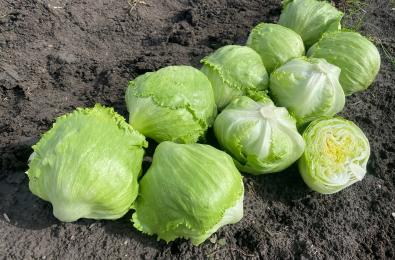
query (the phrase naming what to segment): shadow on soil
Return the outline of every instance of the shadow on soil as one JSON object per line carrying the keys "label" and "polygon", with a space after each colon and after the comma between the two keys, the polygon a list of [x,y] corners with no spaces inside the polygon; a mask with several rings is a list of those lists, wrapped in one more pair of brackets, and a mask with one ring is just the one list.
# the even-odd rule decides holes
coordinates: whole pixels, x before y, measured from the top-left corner
{"label": "shadow on soil", "polygon": [[33,195],[28,188],[28,179],[25,173],[28,167],[27,163],[29,156],[32,152],[31,146],[38,140],[35,138],[31,138],[16,144],[12,144],[5,147],[0,147],[0,199],[0,211],[1,215],[0,218],[18,227],[35,230],[48,227],[53,224],[57,223],[56,219],[52,216],[52,209],[50,204]]}
{"label": "shadow on soil", "polygon": [[248,178],[253,179],[252,184],[256,193],[262,197],[266,201],[277,201],[281,202],[286,203],[293,201],[302,199],[312,193],[307,187],[304,183],[298,171],[296,163],[289,168],[285,171],[277,173],[270,174],[258,176],[254,176],[243,174]]}
{"label": "shadow on soil", "polygon": [[[36,230],[45,228],[57,223],[60,223],[52,216],[52,208],[50,204],[33,195],[29,190],[27,177],[24,172],[19,172],[14,173],[6,178],[2,178],[0,181],[0,198],[1,196],[0,209],[1,217],[11,224],[18,227]],[[14,193],[14,197],[10,195]]]}
{"label": "shadow on soil", "polygon": [[132,210],[127,213],[124,217],[115,221],[107,221],[103,222],[105,231],[108,234],[119,236],[126,238],[132,239],[135,241],[137,241],[145,247],[156,248],[154,249],[160,250],[167,245],[162,241],[157,242],[155,237],[146,235],[137,230],[133,227],[133,223],[131,222],[131,218],[134,211]]}

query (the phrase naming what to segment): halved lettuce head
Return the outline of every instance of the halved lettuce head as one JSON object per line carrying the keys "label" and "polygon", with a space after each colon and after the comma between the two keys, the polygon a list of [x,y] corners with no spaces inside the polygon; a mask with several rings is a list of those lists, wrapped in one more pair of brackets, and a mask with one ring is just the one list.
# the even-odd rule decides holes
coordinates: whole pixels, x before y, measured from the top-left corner
{"label": "halved lettuce head", "polygon": [[272,73],[270,77],[270,89],[274,100],[277,105],[287,108],[290,113],[296,118],[299,126],[323,116],[332,116],[343,110],[345,103],[345,95],[339,82],[340,70],[337,66],[332,65],[323,59],[301,57],[291,60]]}
{"label": "halved lettuce head", "polygon": [[93,108],[83,109],[79,108],[72,113],[59,117],[49,131],[45,133],[37,144],[33,146],[34,153],[30,156],[29,168],[27,173],[29,178],[29,187],[32,193],[52,204],[55,217],[62,221],[69,222],[82,218],[103,219],[116,219],[122,217],[130,208],[138,193],[138,184],[137,180],[141,170],[144,149],[147,145],[145,137],[132,128],[125,120],[112,109],[97,105]]}
{"label": "halved lettuce head", "polygon": [[201,137],[212,124],[216,115],[216,108],[213,91],[209,80],[201,71],[189,66],[171,66],[159,70],[155,72],[150,72],[138,77],[134,80],[130,82],[126,94],[126,102],[129,113],[129,121],[132,126],[147,137],[151,138],[158,142],[167,141],[172,141],[182,143],[194,143]]}
{"label": "halved lettuce head", "polygon": [[339,117],[334,118],[324,118],[313,121],[303,133],[303,137],[306,143],[306,148],[304,153],[299,162],[299,170],[304,181],[314,191],[324,194],[330,194],[335,193],[363,179],[366,173],[366,168],[370,153],[370,148],[368,140],[360,128],[352,122]]}
{"label": "halved lettuce head", "polygon": [[236,97],[244,95],[249,91],[261,91],[267,89],[268,85],[268,75],[259,54],[252,49],[246,46],[228,45],[219,49],[201,61],[203,65],[201,71],[207,76],[211,83],[213,88],[216,104],[219,110],[223,109],[230,101]]}
{"label": "halved lettuce head", "polygon": [[229,155],[208,145],[196,144],[178,144],[170,142],[162,142],[156,148],[151,166],[141,180],[139,196],[135,204],[135,212],[132,217],[135,227],[139,230],[150,235],[156,234],[158,238],[168,242],[180,238],[190,239],[194,245],[198,245],[204,241],[222,226],[238,222],[243,217],[243,206],[244,188],[241,176]]}
{"label": "halved lettuce head", "polygon": [[291,59],[305,55],[305,48],[301,37],[292,30],[283,26],[276,24],[264,23],[260,23],[252,30],[247,41],[247,45],[256,51],[261,57],[266,70],[270,73],[277,68]]}
{"label": "halved lettuce head", "polygon": [[331,64],[335,65],[341,69],[340,82],[346,95],[350,95],[356,92],[362,91],[368,88],[372,83],[376,77],[380,68],[381,58],[376,46],[366,38],[355,32],[341,31],[343,32],[334,32],[324,34],[321,40],[310,48],[308,52],[309,57],[326,59]]}
{"label": "halved lettuce head", "polygon": [[306,46],[310,46],[317,42],[325,32],[336,31],[341,29],[341,20],[344,14],[329,3],[325,1],[309,0],[285,0],[283,3],[283,10],[280,16],[279,24],[291,29],[300,35]]}
{"label": "halved lettuce head", "polygon": [[220,145],[234,158],[236,165],[241,171],[257,175],[259,174],[272,173],[281,171],[288,167],[300,157],[304,150],[304,142],[302,136],[298,133],[295,119],[288,112],[285,108],[276,107],[270,99],[266,97],[255,101],[248,97],[242,96],[232,101],[217,117],[214,124],[214,129],[215,135]]}

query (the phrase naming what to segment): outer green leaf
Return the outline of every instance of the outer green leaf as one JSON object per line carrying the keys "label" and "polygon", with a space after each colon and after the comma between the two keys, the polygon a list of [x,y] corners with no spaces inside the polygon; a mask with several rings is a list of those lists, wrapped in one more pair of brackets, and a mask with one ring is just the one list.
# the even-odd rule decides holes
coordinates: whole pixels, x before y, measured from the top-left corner
{"label": "outer green leaf", "polygon": [[219,228],[224,225],[237,222],[243,217],[243,198],[244,190],[242,178],[229,155],[210,146],[199,144],[177,144],[170,142],[162,142],[156,149],[151,166],[140,182],[140,195],[135,204],[136,211],[132,217],[135,227],[146,234],[157,234],[159,239],[163,239],[168,242],[180,237],[190,239],[196,245],[200,244]]}
{"label": "outer green leaf", "polygon": [[323,194],[330,194],[335,193],[349,186],[358,181],[362,180],[366,172],[366,167],[370,154],[370,149],[368,140],[360,128],[350,121],[338,117],[336,118],[325,118],[314,121],[310,124],[303,134],[303,137],[306,143],[306,148],[304,153],[299,162],[299,170],[306,184],[313,190]]}
{"label": "outer green leaf", "polygon": [[260,23],[252,31],[247,41],[247,45],[256,51],[261,57],[267,71],[270,73],[277,68],[293,58],[303,56],[305,52],[303,42],[300,36],[291,29],[276,24]]}
{"label": "outer green leaf", "polygon": [[204,74],[198,70],[188,66],[170,66],[151,73],[147,73],[130,82],[126,94],[126,101],[129,113],[129,120],[131,125],[146,136],[160,142],[168,140],[184,143],[191,143],[196,142],[213,122],[216,114],[216,109],[213,91],[210,82]]}
{"label": "outer green leaf", "polygon": [[300,157],[304,149],[304,143],[303,139],[297,131],[295,119],[289,115],[288,111],[284,108],[275,107],[269,98],[256,101],[244,96],[234,99],[218,116],[214,124],[214,131],[218,141],[223,148],[235,158],[236,166],[242,171],[254,174],[261,174],[277,172],[281,171],[288,167]]}
{"label": "outer green leaf", "polygon": [[221,109],[227,105],[234,98],[245,94],[249,91],[259,91],[267,89],[268,83],[268,75],[260,57],[259,54],[249,47],[233,45],[228,45],[219,49],[212,54],[201,61],[203,65],[201,70],[208,77],[212,84],[217,107]]}
{"label": "outer green leaf", "polygon": [[290,0],[285,4],[278,23],[293,30],[301,36],[306,46],[310,46],[317,42],[325,32],[336,31],[341,29],[341,20],[343,16],[343,13],[339,11],[329,3],[325,1],[309,0]]}
{"label": "outer green leaf", "polygon": [[340,82],[346,95],[350,95],[356,92],[365,90],[371,85],[377,75],[380,68],[381,59],[378,51],[374,44],[358,33],[354,32],[336,32],[332,33],[325,33],[321,40],[310,48],[308,52],[308,56],[318,58],[325,58],[328,62],[337,66],[341,69]]}
{"label": "outer green leaf", "polygon": [[340,69],[322,59],[310,58],[309,60],[303,57],[294,59],[290,61],[272,73],[270,79],[270,87],[272,95],[277,105],[286,107],[291,114],[295,117],[300,125],[323,116],[332,116],[343,110],[345,103],[345,96],[342,88],[339,82]]}
{"label": "outer green leaf", "polygon": [[72,113],[59,117],[49,131],[45,133],[39,142],[33,146],[34,152],[31,157],[28,173],[30,190],[39,197],[52,203],[54,214],[59,220],[69,222],[82,218],[105,219],[116,219],[121,217],[129,210],[137,195],[138,189],[137,179],[140,174],[144,149],[147,145],[145,138],[131,127],[125,120],[112,109],[97,105],[91,109],[78,109]]}

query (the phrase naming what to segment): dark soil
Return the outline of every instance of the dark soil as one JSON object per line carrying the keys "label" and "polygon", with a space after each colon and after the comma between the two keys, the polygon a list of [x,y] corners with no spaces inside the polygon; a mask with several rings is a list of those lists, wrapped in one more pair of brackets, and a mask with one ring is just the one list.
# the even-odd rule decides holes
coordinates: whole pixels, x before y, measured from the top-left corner
{"label": "dark soil", "polygon": [[368,174],[364,180],[335,195],[325,196],[310,191],[305,185],[294,167],[282,173],[257,177],[245,176],[246,197],[244,219],[237,224],[223,228],[211,239],[197,248],[182,240],[166,244],[136,231],[130,223],[127,216],[117,221],[102,221],[82,220],[75,223],[61,223],[52,216],[51,205],[30,194],[25,172],[32,144],[50,127],[56,117],[79,107],[91,106],[97,102],[115,107],[118,112],[126,116],[124,93],[128,81],[137,75],[169,65],[186,64],[198,66],[201,58],[221,46],[233,43],[244,43],[250,29],[260,21],[272,22],[277,20],[281,9],[279,0],[146,0],[132,9],[126,0],[0,0],[0,258],[23,259],[74,259],[99,258],[103,259],[138,258],[213,258],[217,259],[240,258],[288,259],[293,258],[324,259],[395,259],[395,77],[393,56],[395,51],[395,3],[387,0],[357,1],[336,1],[337,6],[348,13],[345,20],[349,26],[355,27],[373,39],[382,54],[383,64],[377,80],[367,91],[348,98],[347,107],[342,115],[356,122],[364,131],[371,142],[372,152],[368,167]]}

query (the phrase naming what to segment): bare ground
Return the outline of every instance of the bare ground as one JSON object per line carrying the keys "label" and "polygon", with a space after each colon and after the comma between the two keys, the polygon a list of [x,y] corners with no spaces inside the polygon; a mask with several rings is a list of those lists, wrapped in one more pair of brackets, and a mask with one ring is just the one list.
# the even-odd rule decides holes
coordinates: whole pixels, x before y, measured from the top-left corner
{"label": "bare ground", "polygon": [[240,223],[223,228],[199,248],[181,240],[166,244],[136,231],[129,222],[130,214],[119,221],[100,221],[82,220],[75,223],[61,223],[52,216],[50,205],[29,193],[25,171],[27,167],[26,161],[31,151],[30,147],[49,128],[56,117],[81,106],[91,106],[96,102],[115,107],[118,112],[126,116],[124,93],[128,80],[140,74],[169,65],[182,64],[198,65],[201,58],[221,46],[233,43],[244,44],[250,29],[260,21],[276,22],[280,12],[280,0],[147,0],[131,7],[126,0],[0,0],[0,259],[57,259],[186,258],[213,259],[238,258],[288,259],[296,258],[327,259],[395,259],[395,253],[395,72],[393,55],[395,51],[395,3],[387,0],[361,1],[357,0],[335,1],[338,7],[347,12],[345,23],[373,39],[382,54],[383,64],[377,80],[366,92],[354,95],[347,100],[347,107],[342,115],[356,122],[365,132],[371,142],[372,152],[366,179],[335,195],[325,196],[310,191],[304,184],[294,167],[282,173],[258,177],[245,176],[246,195],[244,219]]}

